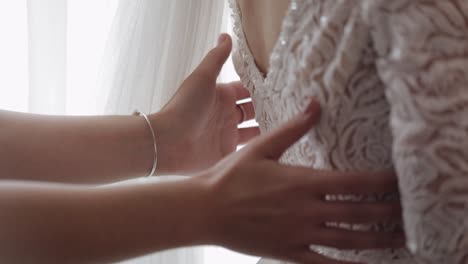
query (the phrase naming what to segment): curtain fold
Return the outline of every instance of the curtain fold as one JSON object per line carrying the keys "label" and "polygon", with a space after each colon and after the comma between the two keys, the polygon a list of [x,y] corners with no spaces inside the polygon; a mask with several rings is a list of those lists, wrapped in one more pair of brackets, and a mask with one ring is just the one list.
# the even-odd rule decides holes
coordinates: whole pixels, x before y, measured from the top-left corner
{"label": "curtain fold", "polygon": [[[14,50],[25,55],[26,59],[26,69],[22,71],[15,71],[16,79],[28,83],[19,87],[22,93],[12,97],[22,97],[21,106],[18,99],[9,109],[42,114],[74,114],[102,114],[102,107],[97,106],[106,104],[98,95],[103,93],[97,85],[98,67],[103,58],[104,50],[112,19],[115,14],[117,0],[101,0],[97,2],[93,0],[17,0],[17,3],[11,5],[11,1],[0,2],[2,8],[11,6],[16,7],[13,11],[15,17],[21,15],[26,27],[19,27],[15,24],[11,26],[16,28],[19,35],[25,34],[25,38],[21,40],[20,46],[26,45],[26,50]],[[16,91],[9,92],[14,95]],[[0,90],[0,96],[4,91]],[[19,7],[23,8],[20,13]]]}
{"label": "curtain fold", "polygon": [[28,108],[30,112],[45,114],[66,114],[66,97],[67,41],[67,1],[59,0],[27,0],[28,35],[29,41],[28,45],[29,59],[28,63],[29,67],[29,93]]}
{"label": "curtain fold", "polygon": [[[148,113],[156,112],[162,108],[172,96],[181,83],[201,60],[207,51],[216,44],[217,37],[223,29],[223,21],[224,1],[216,0],[119,0],[117,12],[109,39],[100,77],[99,84],[102,100],[107,102],[103,110],[105,114],[130,114],[136,109]],[[187,263],[196,264],[203,263],[203,247],[172,250],[124,262],[130,264],[183,264]]]}
{"label": "curtain fold", "polygon": [[194,68],[210,48],[215,45],[217,37],[222,29],[224,1],[214,0],[174,0],[170,1],[156,0],[120,0],[108,47],[106,58],[102,67],[105,70],[101,73],[100,84],[102,91],[102,96],[106,97],[107,104],[104,110],[107,113],[129,114],[136,108],[147,113],[157,111],[170,99],[181,82]]}

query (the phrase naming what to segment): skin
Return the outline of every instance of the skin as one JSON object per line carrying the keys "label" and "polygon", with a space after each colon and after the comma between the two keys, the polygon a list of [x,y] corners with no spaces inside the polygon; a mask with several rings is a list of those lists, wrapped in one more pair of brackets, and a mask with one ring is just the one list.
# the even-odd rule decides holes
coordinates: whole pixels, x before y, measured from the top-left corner
{"label": "skin", "polygon": [[[108,183],[129,179],[148,174],[152,169],[154,152],[151,134],[143,117],[127,116],[106,116],[84,117],[47,116],[0,111],[0,161],[0,179],[47,181],[66,183],[81,183],[85,184]],[[175,95],[162,111],[148,116],[156,134],[158,149],[158,168],[155,175],[166,175],[171,174],[186,175],[198,172],[211,166],[224,157],[236,150],[237,146],[246,142],[260,133],[258,127],[237,129],[242,116],[240,109],[236,105],[236,101],[250,97],[249,92],[238,82],[217,85],[216,79],[231,49],[231,40],[227,39],[224,47],[210,52],[200,65],[182,84]],[[241,106],[246,110],[246,121],[254,117],[253,103],[245,103]]]}
{"label": "skin", "polygon": [[268,73],[270,55],[279,37],[281,30],[282,21],[287,12],[290,0],[275,0],[273,5],[271,0],[257,0],[253,1],[249,0],[237,0],[242,16],[242,23],[247,42],[259,70],[264,73]]}
{"label": "skin", "polygon": [[[152,141],[149,131],[141,117],[80,117],[74,118],[38,116],[6,112],[0,114],[2,127],[0,134],[0,213],[0,263],[109,263],[175,247],[211,244],[224,246],[241,252],[304,263],[347,263],[326,259],[307,250],[310,243],[342,248],[366,248],[399,247],[404,244],[404,235],[350,231],[324,227],[323,223],[329,221],[345,221],[353,223],[373,223],[383,220],[400,221],[401,209],[398,202],[376,203],[349,203],[327,202],[322,199],[325,194],[392,192],[397,190],[396,176],[387,172],[333,172],[281,165],[278,160],[282,153],[312,127],[320,118],[320,107],[317,102],[312,102],[306,112],[268,134],[257,137],[258,129],[240,130],[236,127],[242,117],[235,103],[236,99],[246,97],[245,90],[237,84],[216,85],[216,78],[231,49],[231,39],[223,34],[220,44],[209,53],[197,69],[184,82],[175,96],[161,112],[151,115],[152,124],[157,132],[161,165],[159,173],[170,172],[190,172],[194,177],[174,182],[98,186],[88,184],[120,180],[147,173],[152,165]],[[250,141],[241,151],[229,154],[236,146],[245,141]],[[247,114],[253,118],[253,109]]]}

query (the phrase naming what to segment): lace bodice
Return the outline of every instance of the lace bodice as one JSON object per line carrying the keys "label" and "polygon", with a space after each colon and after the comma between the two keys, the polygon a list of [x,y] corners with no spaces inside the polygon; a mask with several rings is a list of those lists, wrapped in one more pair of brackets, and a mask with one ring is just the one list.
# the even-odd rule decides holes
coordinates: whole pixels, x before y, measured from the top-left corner
{"label": "lace bodice", "polygon": [[[237,36],[236,68],[244,84],[251,92],[258,122],[263,133],[278,126],[305,108],[311,97],[319,98],[322,106],[321,122],[301,140],[286,152],[281,161],[285,163],[325,169],[354,170],[378,170],[394,168],[398,175],[404,216],[404,226],[411,254],[405,250],[340,251],[328,248],[312,247],[323,254],[340,259],[376,264],[393,263],[438,263],[455,264],[468,263],[468,0],[302,0],[292,1],[279,38],[270,59],[270,69],[265,79],[257,68],[243,33],[241,16],[235,0],[231,0],[234,20],[234,29]],[[392,228],[387,225],[374,228]],[[372,197],[377,200],[387,197]]]}

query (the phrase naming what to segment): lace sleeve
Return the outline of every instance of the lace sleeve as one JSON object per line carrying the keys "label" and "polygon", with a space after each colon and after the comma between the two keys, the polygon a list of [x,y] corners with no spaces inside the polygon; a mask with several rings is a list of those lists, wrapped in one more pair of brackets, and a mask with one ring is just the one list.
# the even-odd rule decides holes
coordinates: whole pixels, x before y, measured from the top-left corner
{"label": "lace sleeve", "polygon": [[391,125],[393,133],[393,158],[399,181],[404,213],[405,230],[409,248],[420,263],[435,263],[455,264],[468,263],[468,0],[368,0],[365,6],[372,30],[372,37],[379,56],[378,65],[379,73],[387,88],[386,94],[391,106]]}

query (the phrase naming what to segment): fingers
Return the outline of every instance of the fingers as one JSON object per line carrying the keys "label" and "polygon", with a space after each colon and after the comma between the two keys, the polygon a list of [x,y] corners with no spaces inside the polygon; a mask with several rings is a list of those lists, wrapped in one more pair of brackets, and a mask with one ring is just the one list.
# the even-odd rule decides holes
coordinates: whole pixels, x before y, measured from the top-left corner
{"label": "fingers", "polygon": [[218,40],[218,45],[210,51],[205,57],[201,63],[194,72],[194,74],[198,74],[202,76],[210,81],[215,81],[228,57],[229,57],[232,47],[232,41],[229,35],[225,34],[221,34]]}
{"label": "fingers", "polygon": [[398,193],[398,181],[396,175],[391,171],[367,172],[347,172],[319,170],[303,167],[282,166],[278,170],[282,173],[291,177],[296,180],[299,185],[303,187],[303,190],[310,193],[314,193],[318,195],[333,194],[362,194],[385,193]]}
{"label": "fingers", "polygon": [[380,172],[342,172],[336,171],[332,172],[328,171],[315,171],[316,175],[320,178],[321,183],[332,191],[328,194],[338,194],[349,193],[347,194],[358,193],[362,194],[365,193],[385,193],[398,192],[398,181],[396,175],[392,172],[388,171]]}
{"label": "fingers", "polygon": [[237,82],[233,82],[226,84],[229,88],[227,89],[232,89],[235,91],[236,97],[236,101],[245,99],[250,98],[250,92],[244,86],[241,81],[235,81]]}
{"label": "fingers", "polygon": [[262,156],[277,160],[284,152],[288,148],[301,138],[314,124],[318,122],[320,115],[320,106],[317,101],[313,100],[309,105],[305,113],[300,114],[285,124],[273,131],[267,134],[253,146]]}
{"label": "fingers", "polygon": [[309,244],[331,247],[343,250],[350,249],[355,249],[359,250],[368,249],[401,248],[404,247],[405,241],[403,233],[370,232],[360,231],[352,231],[339,228],[323,228],[318,230],[314,228],[313,234],[309,234],[312,239]]}
{"label": "fingers", "polygon": [[241,81],[233,81],[235,82],[225,83],[220,83],[219,82],[218,87],[222,89],[232,90],[234,93],[236,97],[236,101],[243,100],[249,98],[250,98],[250,94],[249,90],[244,87]]}
{"label": "fingers", "polygon": [[323,202],[321,206],[319,206],[322,216],[316,217],[325,222],[338,222],[353,223],[366,224],[393,221],[401,221],[402,213],[401,205],[399,201],[392,202]]}
{"label": "fingers", "polygon": [[238,129],[239,133],[239,136],[238,145],[241,145],[246,143],[252,139],[260,134],[260,129],[257,127],[249,127],[245,128],[242,128]]}
{"label": "fingers", "polygon": [[244,122],[245,121],[251,120],[255,118],[255,111],[252,102],[248,102],[246,103],[238,104],[237,107],[237,112],[239,123],[238,121],[239,124]]}
{"label": "fingers", "polygon": [[324,189],[329,194],[354,194],[391,193],[398,193],[398,182],[396,176],[392,173],[386,172],[368,173],[360,172],[344,173],[336,172],[330,173],[321,171],[318,175],[320,178],[320,183]]}

